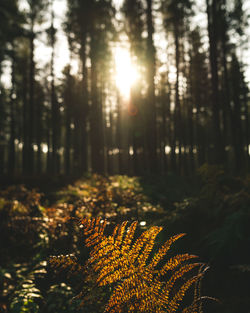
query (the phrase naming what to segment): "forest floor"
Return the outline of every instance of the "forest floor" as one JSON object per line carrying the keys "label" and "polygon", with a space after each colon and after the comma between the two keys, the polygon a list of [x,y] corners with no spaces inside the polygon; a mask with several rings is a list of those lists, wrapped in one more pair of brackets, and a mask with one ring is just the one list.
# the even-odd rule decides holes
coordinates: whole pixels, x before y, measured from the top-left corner
{"label": "forest floor", "polygon": [[71,179],[67,181],[58,180],[50,181],[46,177],[38,183],[32,180],[16,179],[15,184],[5,181],[0,191],[0,312],[51,312],[55,313],[86,312],[103,312],[105,294],[98,299],[90,298],[89,304],[81,307],[72,299],[79,291],[79,280],[63,275],[57,275],[48,270],[47,261],[50,255],[73,254],[84,262],[87,258],[87,252],[83,245],[81,230],[75,220],[79,218],[100,216],[107,219],[111,225],[127,220],[131,222],[138,219],[141,231],[155,225],[164,227],[163,233],[157,241],[161,243],[171,236],[183,232],[187,234],[184,239],[178,241],[174,248],[177,253],[189,253],[198,255],[201,262],[209,264],[210,268],[203,281],[202,294],[218,298],[221,303],[205,303],[203,312],[224,313],[245,313],[249,311],[250,303],[249,291],[250,287],[250,177],[242,178],[229,176],[218,167],[205,165],[199,171],[197,177],[191,180],[169,175],[163,178],[144,178],[121,176],[108,176],[90,175],[79,180]]}

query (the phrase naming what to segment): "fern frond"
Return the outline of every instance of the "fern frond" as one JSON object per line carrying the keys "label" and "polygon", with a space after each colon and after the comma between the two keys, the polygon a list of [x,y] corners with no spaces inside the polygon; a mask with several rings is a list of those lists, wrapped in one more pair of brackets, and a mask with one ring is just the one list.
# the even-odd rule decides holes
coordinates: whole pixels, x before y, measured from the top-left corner
{"label": "fern frond", "polygon": [[176,281],[184,276],[184,274],[190,271],[196,267],[201,265],[199,264],[201,263],[195,263],[191,264],[188,264],[183,266],[178,270],[172,274],[171,278],[167,281],[163,288],[160,296],[159,297],[164,307],[166,307],[169,305],[170,299],[170,295],[172,291]]}
{"label": "fern frond", "polygon": [[161,227],[153,228],[152,226],[152,231],[150,232],[150,236],[145,245],[145,246],[144,250],[143,250],[138,258],[138,265],[139,263],[141,268],[142,267],[145,265],[150,253],[152,250],[155,243],[155,239],[156,237],[162,229]]}
{"label": "fern frond", "polygon": [[185,308],[182,313],[192,313],[196,312],[203,313],[202,307],[203,301],[206,298],[206,299],[208,298],[211,300],[218,300],[210,297],[202,297],[201,296],[201,281],[205,273],[209,268],[209,267],[204,264],[201,266],[200,266],[198,274],[198,278],[196,282],[195,281],[194,294],[194,299],[191,305]]}
{"label": "fern frond", "polygon": [[114,239],[115,237],[116,236],[120,225],[118,223],[114,228],[112,236]]}
{"label": "fern frond", "polygon": [[141,251],[141,250],[146,243],[152,238],[150,237],[157,233],[157,235],[162,228],[155,226],[154,226],[149,229],[143,232],[140,236],[132,246],[130,252],[129,250],[128,256],[130,259],[132,264],[135,260],[136,260]]}
{"label": "fern frond", "polygon": [[126,226],[128,222],[129,221],[124,221],[120,226],[118,229],[118,231],[117,235],[115,239],[115,243],[117,247],[120,247],[122,243],[123,238]]}
{"label": "fern frond", "polygon": [[95,229],[93,234],[87,238],[85,242],[87,247],[93,246],[94,245],[101,241],[103,238],[103,236],[107,221],[105,219],[101,225],[101,220],[97,220],[99,221],[96,221]]}
{"label": "fern frond", "polygon": [[53,256],[49,258],[48,265],[52,268],[61,271],[65,270],[70,273],[73,274],[83,274],[85,271],[85,267],[79,264],[76,257],[72,255],[62,255],[60,256]]}
{"label": "fern frond", "polygon": [[178,310],[179,302],[181,302],[186,292],[191,286],[193,284],[198,280],[199,280],[200,276],[201,275],[197,275],[193,277],[185,282],[180,288],[173,298],[168,304],[166,310],[167,308],[167,312],[172,313],[176,312],[177,308]]}
{"label": "fern frond", "polygon": [[129,251],[131,244],[132,241],[134,236],[135,231],[137,227],[138,223],[137,221],[134,221],[129,228],[125,237],[122,247],[122,252]]}
{"label": "fern frond", "polygon": [[187,264],[181,267],[175,272],[173,273],[171,277],[167,282],[163,290],[165,294],[169,294],[177,279],[181,278],[184,274],[190,271],[194,268],[201,265],[201,263],[193,263],[191,264]]}
{"label": "fern frond", "polygon": [[[163,307],[167,307],[171,304],[174,307],[178,306],[178,301],[191,284],[191,280],[180,288],[180,293],[176,294],[175,298],[171,298],[170,295],[176,282],[195,267],[200,266],[200,263],[187,264],[181,265],[184,262],[189,261],[197,256],[185,254],[177,255],[171,258],[161,269],[156,271],[155,268],[159,263],[163,259],[173,243],[185,234],[180,234],[172,237],[160,248],[149,262],[147,261],[154,246],[156,237],[163,228],[154,226],[145,231],[133,242],[134,236],[138,223],[134,222],[127,228],[128,221],[126,221],[121,224],[116,226],[113,232],[112,236],[106,237],[94,246],[88,264],[92,266],[97,275],[96,281],[99,286],[103,286],[115,283],[117,283],[104,312],[119,312],[126,306],[129,312],[160,312]],[[168,272],[177,269],[167,282],[162,282],[160,278]],[[95,226],[87,222],[87,226],[91,225]]]}
{"label": "fern frond", "polygon": [[183,233],[180,233],[180,234],[173,236],[168,240],[164,243],[164,244],[154,256],[150,264],[149,263],[149,268],[151,269],[155,267],[164,257],[169,250],[172,244],[177,240],[187,234]]}
{"label": "fern frond", "polygon": [[114,238],[110,236],[103,238],[103,240],[96,245],[91,252],[89,260],[88,259],[87,264],[93,264],[98,262],[99,259],[100,263],[101,261],[107,259],[108,261],[109,257],[113,251],[116,251],[116,248],[114,242]]}
{"label": "fern frond", "polygon": [[193,259],[198,257],[195,255],[183,254],[179,254],[169,259],[165,265],[158,271],[158,276],[162,276],[166,274],[169,271],[174,269],[182,263],[182,262]]}
{"label": "fern frond", "polygon": [[[114,248],[119,249],[116,253],[115,249],[113,250],[113,254],[108,256],[108,259],[111,255],[112,262],[106,262],[107,265],[104,266],[99,273],[98,282],[100,286],[112,283],[121,279],[129,276],[136,272],[140,268],[144,268],[146,260],[154,244],[154,239],[162,228],[156,227],[151,227],[149,230],[144,232],[136,241],[130,250],[126,253],[122,253],[122,250],[120,250],[120,239],[117,245],[115,240],[114,244]],[[131,231],[135,231],[132,227]],[[128,234],[130,231],[130,229],[128,229]],[[138,257],[140,253],[142,256]],[[134,265],[136,261],[137,266]],[[124,224],[121,226],[124,227]]]}
{"label": "fern frond", "polygon": [[[193,299],[194,308],[197,312],[202,313],[202,301],[199,301],[199,300],[201,297],[201,279],[206,271],[208,270],[208,268],[205,264],[201,266],[198,273],[200,278],[195,282],[194,295],[194,301]],[[198,305],[199,303],[199,307]]]}
{"label": "fern frond", "polygon": [[[151,258],[151,255],[154,248],[157,235],[161,232],[162,227],[154,226],[143,232],[136,238],[135,234],[138,224],[135,220],[129,227],[128,220],[115,226],[112,234],[108,236],[104,234],[106,225],[106,221],[102,221],[101,218],[84,218],[81,222],[83,232],[86,237],[85,242],[88,247],[92,247],[89,258],[86,263],[85,270],[85,274],[90,269],[91,280],[94,278],[95,285],[100,287],[113,284],[113,291],[105,308],[105,313],[129,312],[134,313],[139,312],[158,313],[167,312],[175,313],[187,290],[196,283],[194,299],[193,303],[182,312],[185,313],[198,313],[200,294],[200,281],[203,276],[205,270],[200,263],[189,263],[197,256],[186,254],[179,254],[168,259],[164,265],[160,267],[159,263],[163,260],[174,242],[186,234],[179,234],[172,237],[164,243]],[[60,267],[62,263],[66,262],[66,267],[70,266],[74,269],[75,264],[74,260],[61,258],[60,262],[56,259],[52,261],[56,267]],[[200,265],[200,270],[198,274],[187,280],[185,278],[186,274]],[[166,274],[168,274],[168,280],[164,281]]]}
{"label": "fern frond", "polygon": [[104,232],[107,222],[106,220],[101,220],[101,217],[91,219],[85,218],[80,221],[81,227],[82,225],[83,231],[85,236],[88,236],[85,241],[86,246],[88,247],[96,245],[96,244],[102,240],[104,236]]}

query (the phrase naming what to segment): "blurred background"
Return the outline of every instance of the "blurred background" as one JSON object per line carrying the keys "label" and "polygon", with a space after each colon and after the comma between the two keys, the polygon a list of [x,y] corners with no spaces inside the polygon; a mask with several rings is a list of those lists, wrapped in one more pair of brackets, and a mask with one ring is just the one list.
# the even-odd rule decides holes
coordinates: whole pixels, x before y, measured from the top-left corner
{"label": "blurred background", "polygon": [[250,10],[249,2],[240,0],[231,1],[221,0],[173,1],[101,0],[97,1],[31,0],[2,0],[0,8],[1,33],[0,40],[0,175],[38,176],[43,174],[64,175],[81,175],[90,171],[95,173],[140,175],[156,173],[165,174],[171,172],[183,175],[192,175],[197,167],[205,163],[221,164],[232,173],[244,173],[249,168],[249,97],[250,63],[248,18]]}

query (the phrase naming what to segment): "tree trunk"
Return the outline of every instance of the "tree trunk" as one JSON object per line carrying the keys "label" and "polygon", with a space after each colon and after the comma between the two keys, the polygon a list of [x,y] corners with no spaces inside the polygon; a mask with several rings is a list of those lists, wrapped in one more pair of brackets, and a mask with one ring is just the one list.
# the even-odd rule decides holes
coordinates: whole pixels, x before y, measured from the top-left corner
{"label": "tree trunk", "polygon": [[60,166],[59,145],[59,132],[60,128],[59,121],[59,106],[56,95],[55,86],[54,64],[55,44],[55,33],[56,31],[54,27],[54,15],[53,10],[52,8],[51,17],[50,38],[52,51],[51,54],[50,68],[51,82],[51,98],[52,120],[52,170],[53,174],[59,174],[60,170]]}
{"label": "tree trunk", "polygon": [[83,95],[81,113],[81,118],[82,120],[80,126],[81,124],[81,173],[87,172],[88,170],[88,149],[87,122],[87,116],[89,111],[88,102],[88,74],[86,64],[86,34],[84,34],[82,39],[81,50],[82,72],[83,77],[82,80],[82,87]]}
{"label": "tree trunk", "polygon": [[29,174],[33,174],[34,168],[34,152],[33,148],[34,140],[34,105],[35,107],[34,98],[35,74],[34,50],[34,41],[35,37],[34,30],[34,22],[32,19],[31,23],[30,36],[30,60],[29,65],[30,69],[29,76],[29,117],[28,121],[29,121],[28,143],[27,151],[28,153],[27,171]]}
{"label": "tree trunk", "polygon": [[246,86],[244,89],[244,100],[243,98],[244,103],[244,107],[245,125],[245,145],[246,153],[245,151],[246,157],[246,172],[248,172],[249,168],[249,149],[250,145],[249,138],[249,120],[248,103],[248,89]]}
{"label": "tree trunk", "polygon": [[118,89],[117,91],[117,113],[116,132],[116,145],[119,151],[118,158],[118,173],[120,174],[124,174],[123,157],[123,153],[122,136],[122,120],[121,103],[121,99]]}
{"label": "tree trunk", "polygon": [[[179,174],[180,174],[182,166],[182,153],[181,149],[182,147],[181,128],[182,124],[181,119],[181,110],[179,92],[179,71],[180,55],[179,34],[179,26],[176,22],[174,25],[175,52],[175,59],[176,73],[175,94],[175,99],[174,120],[174,127],[175,139],[178,143],[178,170]],[[176,146],[176,141],[175,143],[175,148]]]}
{"label": "tree trunk", "polygon": [[4,100],[3,96],[4,94],[4,89],[1,82],[2,72],[2,60],[0,60],[0,177],[4,172],[4,143],[5,145],[4,138],[4,115],[5,111],[4,104]]}
{"label": "tree trunk", "polygon": [[98,93],[98,87],[97,58],[97,43],[95,38],[95,34],[92,34],[91,39],[90,57],[91,61],[91,104],[90,123],[91,127],[90,131],[91,143],[91,153],[92,171],[95,173],[104,173],[104,159],[103,154],[102,135],[101,131],[102,129],[102,105],[99,100]]}
{"label": "tree trunk", "polygon": [[[37,155],[36,170],[38,174],[41,174],[42,172],[42,148],[41,150],[42,138],[43,129],[42,120],[42,115],[43,97],[42,90],[40,91],[39,89],[39,92],[36,97],[36,104],[37,108],[36,117],[36,141],[38,149],[37,150]],[[41,91],[41,95],[40,93]]]}
{"label": "tree trunk", "polygon": [[220,110],[219,93],[218,62],[218,33],[217,35],[218,29],[218,15],[217,8],[216,4],[217,0],[212,0],[212,4],[208,3],[211,1],[206,0],[207,8],[208,29],[209,41],[210,62],[211,70],[212,94],[212,99],[213,125],[214,157],[214,161],[219,164],[223,164],[225,158],[224,155],[224,145],[222,139],[221,127],[220,118]]}
{"label": "tree trunk", "polygon": [[70,73],[70,68],[68,68],[68,70],[66,74],[66,89],[64,95],[65,115],[65,127],[66,131],[65,135],[64,164],[64,171],[66,175],[70,175],[71,167],[71,158],[70,154],[71,146],[71,129],[72,117],[71,119],[72,114],[71,109],[72,89],[73,88]]}
{"label": "tree trunk", "polygon": [[16,82],[15,81],[15,59],[13,56],[12,63],[12,85],[10,99],[10,135],[9,144],[8,163],[8,173],[13,175],[15,172],[15,163],[16,159],[15,150],[15,128],[16,124],[15,119],[15,103],[16,99],[15,86]]}
{"label": "tree trunk", "polygon": [[22,166],[23,172],[25,175],[28,171],[28,165],[29,157],[28,159],[29,147],[29,135],[28,133],[29,129],[28,108],[29,103],[28,102],[28,73],[27,69],[28,67],[28,63],[23,60],[24,64],[23,68],[22,89],[22,96],[23,110],[22,114],[23,130],[23,138],[22,159]]}
{"label": "tree trunk", "polygon": [[156,124],[155,89],[155,85],[154,81],[155,73],[155,49],[153,41],[154,28],[153,24],[152,9],[152,0],[147,0],[146,17],[147,15],[147,52],[148,80],[147,102],[148,102],[146,125],[147,129],[148,147],[147,146],[148,152],[147,150],[149,161],[150,172],[153,173],[157,172],[157,165],[158,167],[157,158],[157,151],[156,128]]}

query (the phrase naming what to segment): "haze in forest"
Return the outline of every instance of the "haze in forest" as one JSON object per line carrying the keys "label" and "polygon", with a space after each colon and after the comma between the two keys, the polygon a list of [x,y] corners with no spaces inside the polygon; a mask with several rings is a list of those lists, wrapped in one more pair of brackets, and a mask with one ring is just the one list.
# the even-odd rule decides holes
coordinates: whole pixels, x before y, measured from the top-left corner
{"label": "haze in forest", "polygon": [[109,0],[68,1],[48,0],[5,0],[0,5],[1,34],[0,39],[1,90],[0,105],[0,174],[5,175],[42,175],[52,173],[56,175],[81,175],[90,171],[99,173],[139,175],[159,173],[163,175],[170,172],[191,176],[198,167],[205,163],[220,164],[233,173],[247,171],[249,166],[249,77],[248,6],[247,1],[208,0],[204,1],[140,0],[113,1]]}

